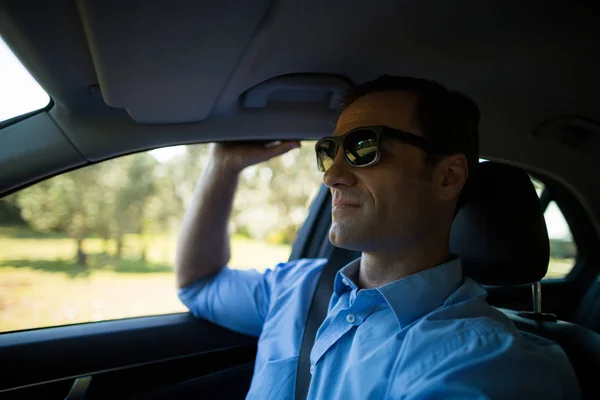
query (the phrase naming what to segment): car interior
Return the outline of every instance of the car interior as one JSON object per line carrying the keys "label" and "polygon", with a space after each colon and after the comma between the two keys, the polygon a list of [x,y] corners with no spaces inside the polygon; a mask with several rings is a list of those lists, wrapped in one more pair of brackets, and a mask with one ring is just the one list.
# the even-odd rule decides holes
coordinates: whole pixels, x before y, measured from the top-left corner
{"label": "car interior", "polygon": [[[472,96],[481,109],[480,152],[484,159],[451,229],[451,251],[462,258],[464,273],[486,287],[490,304],[505,313],[521,331],[549,338],[560,345],[571,361],[585,399],[600,398],[595,380],[600,364],[600,166],[596,159],[600,148],[600,57],[598,50],[600,5],[591,1],[478,2],[473,0],[443,1],[343,1],[257,0],[196,1],[4,0],[0,2],[0,36],[52,99],[46,108],[0,123],[0,198],[57,175],[129,154],[174,145],[220,141],[314,140],[331,134],[337,118],[340,98],[350,86],[387,74],[429,78]],[[257,340],[181,313],[0,333],[0,398],[115,398],[164,399],[201,395],[207,398],[244,398],[251,383]],[[314,200],[293,245],[289,259],[328,257],[327,269],[334,272],[361,254],[332,247],[327,235],[331,219],[331,197],[324,185]],[[550,245],[544,213],[552,201],[560,207],[578,249],[574,266],[563,279],[544,279],[550,260]],[[331,292],[332,273],[323,273],[319,285],[325,289],[313,298],[306,330],[318,324]],[[537,194],[531,178],[543,183],[543,193]],[[306,334],[303,349],[312,343]]]}

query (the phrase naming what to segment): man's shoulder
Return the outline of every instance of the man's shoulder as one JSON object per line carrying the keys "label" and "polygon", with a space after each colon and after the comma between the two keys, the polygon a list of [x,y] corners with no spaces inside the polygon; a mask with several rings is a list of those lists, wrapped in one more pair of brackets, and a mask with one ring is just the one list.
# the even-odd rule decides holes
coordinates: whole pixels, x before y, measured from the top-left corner
{"label": "man's shoulder", "polygon": [[444,338],[442,346],[433,346],[432,350],[442,350],[445,346],[450,352],[459,347],[464,351],[491,351],[498,348],[521,348],[525,350],[544,351],[545,347],[560,348],[556,343],[544,338],[519,331],[507,315],[496,308],[489,305],[482,296],[457,303],[443,305],[417,321],[407,334],[407,339],[427,346],[431,341],[436,342],[440,338]]}
{"label": "man's shoulder", "polygon": [[406,340],[412,343],[410,351],[429,353],[438,357],[443,357],[454,352],[459,349],[463,352],[489,351],[520,339],[520,334],[506,316],[491,307],[483,299],[473,299],[464,304],[438,308],[415,323],[408,331],[406,335]]}
{"label": "man's shoulder", "polygon": [[558,344],[543,338],[518,331],[509,318],[500,311],[488,305],[482,297],[459,304],[455,304],[440,308],[421,319],[406,333],[406,351],[402,357],[401,363],[415,379],[425,374],[435,375],[438,367],[438,373],[443,374],[448,370],[461,371],[459,374],[488,376],[490,380],[502,381],[506,383],[523,375],[536,382],[551,378],[573,381],[574,373],[566,355]]}
{"label": "man's shoulder", "polygon": [[316,270],[320,271],[324,266],[328,260],[325,258],[301,258],[297,259],[280,263],[275,266],[274,271],[281,274],[286,274],[290,275],[303,274],[310,272],[308,271]]}
{"label": "man's shoulder", "polygon": [[426,340],[431,336],[421,334],[425,332],[434,332],[448,338],[454,338],[458,341],[474,335],[481,336],[494,336],[505,339],[519,333],[514,325],[506,315],[497,309],[489,305],[486,300],[487,292],[479,284],[468,278],[453,292],[449,295],[443,303],[415,322],[411,330],[411,334],[418,334],[420,338]]}
{"label": "man's shoulder", "polygon": [[[404,387],[414,391],[420,388],[445,388],[452,384],[463,387],[469,391],[476,391],[490,398],[528,397],[561,398],[579,398],[579,391],[575,374],[564,351],[556,344],[547,340],[506,328],[492,319],[485,317],[475,318],[443,324],[436,323],[438,329],[428,330],[423,337],[417,337],[418,329],[413,331],[412,339],[406,342],[397,364],[396,371],[401,371],[406,379]],[[399,391],[403,388],[394,388]]]}
{"label": "man's shoulder", "polygon": [[327,259],[323,258],[303,258],[277,264],[272,270],[274,283],[284,284],[289,283],[296,283],[308,279],[317,279],[320,273],[327,262]]}

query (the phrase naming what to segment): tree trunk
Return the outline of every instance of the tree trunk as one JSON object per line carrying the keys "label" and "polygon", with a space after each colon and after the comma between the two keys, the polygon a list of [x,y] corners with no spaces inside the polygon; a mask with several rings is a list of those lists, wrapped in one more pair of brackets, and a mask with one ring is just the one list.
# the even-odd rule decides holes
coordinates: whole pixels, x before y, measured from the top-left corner
{"label": "tree trunk", "polygon": [[139,237],[141,241],[141,254],[140,254],[142,263],[143,262],[146,263],[147,257],[148,241],[146,235],[142,234],[140,234]]}
{"label": "tree trunk", "polygon": [[80,238],[78,238],[77,240],[76,238],[77,244],[77,264],[78,264],[82,266],[87,267],[87,256],[84,251],[83,248],[83,243],[84,239]]}
{"label": "tree trunk", "polygon": [[118,234],[120,235],[117,236],[116,245],[116,252],[115,256],[117,259],[121,259],[123,247],[123,235]]}
{"label": "tree trunk", "polygon": [[109,238],[107,237],[103,239],[104,241],[103,249],[103,253],[107,255],[109,254]]}

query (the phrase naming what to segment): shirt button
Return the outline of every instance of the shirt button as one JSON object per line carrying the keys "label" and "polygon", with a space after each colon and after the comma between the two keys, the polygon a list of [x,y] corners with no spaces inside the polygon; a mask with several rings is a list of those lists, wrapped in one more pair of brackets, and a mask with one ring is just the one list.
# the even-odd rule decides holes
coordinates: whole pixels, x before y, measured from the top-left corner
{"label": "shirt button", "polygon": [[313,375],[315,371],[315,367],[316,366],[312,365],[310,367],[310,374]]}
{"label": "shirt button", "polygon": [[352,323],[354,323],[356,318],[355,318],[354,314],[348,314],[346,317],[347,322]]}
{"label": "shirt button", "polygon": [[350,286],[350,283],[349,282],[345,277],[342,281],[344,285],[349,286]]}

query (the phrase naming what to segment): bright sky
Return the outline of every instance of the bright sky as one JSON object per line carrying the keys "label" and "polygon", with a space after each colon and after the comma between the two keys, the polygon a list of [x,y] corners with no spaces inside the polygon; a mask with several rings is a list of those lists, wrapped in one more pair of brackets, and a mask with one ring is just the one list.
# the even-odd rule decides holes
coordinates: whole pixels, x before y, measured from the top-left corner
{"label": "bright sky", "polygon": [[181,145],[179,146],[175,146],[165,147],[149,151],[158,161],[162,163],[167,161],[177,155],[181,154],[185,152],[185,145]]}
{"label": "bright sky", "polygon": [[[46,93],[25,68],[2,39],[0,36],[0,122],[18,116],[43,108],[49,103],[50,99]],[[165,162],[184,151],[184,146],[172,146],[151,151],[152,155],[161,162]]]}
{"label": "bright sky", "polygon": [[569,226],[564,217],[557,204],[553,201],[549,203],[544,215],[546,222],[549,237],[552,239],[559,239],[571,241],[572,237]]}
{"label": "bright sky", "polygon": [[44,108],[50,101],[49,97],[36,81],[32,77],[0,37],[0,122],[29,112]]}
{"label": "bright sky", "polygon": [[[46,93],[24,67],[0,37],[0,122],[23,114],[43,108],[49,103],[50,99]],[[570,240],[571,236],[568,226],[562,214],[553,201],[546,210],[545,217],[550,237]],[[150,152],[159,162],[164,162],[185,151],[185,146],[172,146],[154,150]]]}

